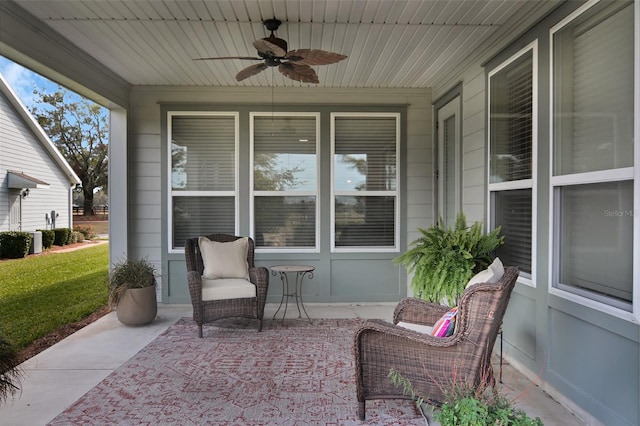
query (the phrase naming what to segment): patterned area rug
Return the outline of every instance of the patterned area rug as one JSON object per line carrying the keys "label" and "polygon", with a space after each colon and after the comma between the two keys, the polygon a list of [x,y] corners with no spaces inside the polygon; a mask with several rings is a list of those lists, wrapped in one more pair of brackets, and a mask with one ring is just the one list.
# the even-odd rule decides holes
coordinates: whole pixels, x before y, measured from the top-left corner
{"label": "patterned area rug", "polygon": [[[361,320],[349,319],[299,320],[265,321],[262,333],[257,333],[255,321],[238,319],[221,321],[204,327],[204,339],[197,338],[197,328],[191,319],[183,318],[171,327],[52,421],[50,425],[204,425],[362,425],[357,416],[354,359],[352,349],[354,331]],[[407,400],[368,401],[366,424],[385,425],[425,425],[424,421],[411,401]]]}

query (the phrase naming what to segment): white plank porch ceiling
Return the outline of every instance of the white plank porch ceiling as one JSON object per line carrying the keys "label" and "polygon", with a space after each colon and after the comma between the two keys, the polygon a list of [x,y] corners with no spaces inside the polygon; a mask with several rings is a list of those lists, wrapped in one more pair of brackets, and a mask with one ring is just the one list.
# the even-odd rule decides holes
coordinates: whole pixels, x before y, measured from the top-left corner
{"label": "white plank porch ceiling", "polygon": [[522,33],[562,2],[545,0],[436,0],[185,0],[21,0],[16,3],[133,85],[290,86],[308,86],[282,77],[274,68],[239,83],[234,78],[238,71],[256,62],[235,60],[215,61],[193,61],[193,57],[256,56],[252,41],[270,35],[261,21],[275,17],[283,22],[276,35],[288,41],[290,50],[301,48],[323,49],[348,55],[347,59],[335,65],[314,66],[320,80],[319,87],[351,88],[423,88],[435,86],[466,65],[504,47],[509,40]]}

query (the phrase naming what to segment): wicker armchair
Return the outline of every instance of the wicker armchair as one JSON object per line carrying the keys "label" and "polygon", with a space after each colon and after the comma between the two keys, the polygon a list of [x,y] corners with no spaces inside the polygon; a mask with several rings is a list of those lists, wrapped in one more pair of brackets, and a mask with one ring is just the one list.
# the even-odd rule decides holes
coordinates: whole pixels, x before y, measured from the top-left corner
{"label": "wicker armchair", "polygon": [[453,383],[471,383],[476,386],[483,382],[495,385],[491,363],[491,355],[511,294],[519,273],[516,267],[507,267],[501,280],[494,284],[486,283],[475,284],[466,289],[460,298],[456,326],[453,335],[449,337],[436,337],[394,325],[401,321],[431,326],[450,308],[411,298],[405,299],[399,303],[394,312],[394,324],[379,320],[366,320],[356,332],[354,341],[359,419],[365,420],[365,400],[382,399],[409,399],[410,395],[403,395],[403,389],[393,385],[389,377],[390,370],[394,369],[411,382],[417,394],[437,405],[443,401],[443,391],[450,388]]}
{"label": "wicker armchair", "polygon": [[[186,239],[185,246],[185,253],[189,291],[193,308],[193,319],[199,327],[199,337],[203,337],[203,324],[223,318],[233,317],[258,318],[258,331],[262,331],[262,322],[269,280],[268,270],[264,267],[256,267],[254,263],[254,253],[255,245],[253,239],[248,239],[247,261],[249,269],[249,281],[256,286],[256,297],[250,297],[220,300],[202,300],[202,276],[204,269],[203,261],[197,238]],[[242,237],[223,234],[211,234],[206,236],[210,241],[225,242],[234,241]]]}

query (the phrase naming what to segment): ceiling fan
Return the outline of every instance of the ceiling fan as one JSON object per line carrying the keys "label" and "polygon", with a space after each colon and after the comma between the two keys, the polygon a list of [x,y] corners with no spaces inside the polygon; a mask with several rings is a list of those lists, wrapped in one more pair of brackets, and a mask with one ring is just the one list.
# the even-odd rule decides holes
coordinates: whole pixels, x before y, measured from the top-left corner
{"label": "ceiling fan", "polygon": [[246,57],[242,56],[232,57],[218,57],[198,58],[194,60],[218,60],[235,59],[261,61],[242,70],[236,75],[236,80],[240,81],[257,74],[270,67],[277,67],[284,76],[294,80],[306,83],[319,83],[318,76],[310,65],[324,65],[336,63],[348,57],[342,54],[316,49],[299,49],[288,51],[286,41],[275,36],[274,32],[280,27],[281,21],[275,18],[263,21],[264,26],[271,32],[270,36],[253,42],[253,46],[257,49],[258,57]]}

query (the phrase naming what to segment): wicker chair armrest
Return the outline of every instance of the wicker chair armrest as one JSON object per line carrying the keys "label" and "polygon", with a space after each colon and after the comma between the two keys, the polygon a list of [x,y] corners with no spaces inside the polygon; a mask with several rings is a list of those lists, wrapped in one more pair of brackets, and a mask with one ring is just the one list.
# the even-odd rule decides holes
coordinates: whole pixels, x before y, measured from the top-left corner
{"label": "wicker chair armrest", "polygon": [[197,271],[188,271],[187,274],[188,285],[192,304],[194,307],[199,305],[202,300],[202,281],[201,274]]}
{"label": "wicker chair armrest", "polygon": [[396,324],[401,321],[424,325],[432,325],[451,308],[444,305],[441,305],[414,298],[404,298],[396,307],[394,313],[393,322]]}
{"label": "wicker chair armrest", "polygon": [[261,294],[264,294],[265,299],[268,288],[269,280],[269,273],[267,267],[253,267],[249,269],[249,276],[252,283],[256,285],[259,296],[258,297],[259,299]]}
{"label": "wicker chair armrest", "polygon": [[355,335],[355,342],[356,348],[359,348],[360,335],[368,333],[382,333],[401,338],[435,348],[440,347],[449,347],[460,343],[462,336],[460,333],[454,333],[454,335],[449,337],[436,337],[423,333],[401,327],[383,320],[372,319],[364,321],[357,329]]}

